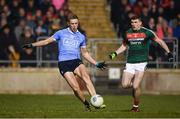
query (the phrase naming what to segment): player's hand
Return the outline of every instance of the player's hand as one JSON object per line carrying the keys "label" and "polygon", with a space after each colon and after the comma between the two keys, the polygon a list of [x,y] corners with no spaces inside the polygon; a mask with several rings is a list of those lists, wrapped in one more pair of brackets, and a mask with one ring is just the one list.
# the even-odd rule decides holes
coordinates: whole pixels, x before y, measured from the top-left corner
{"label": "player's hand", "polygon": [[107,67],[107,63],[106,65],[105,61],[101,62],[98,62],[96,65],[96,67],[102,70],[106,69]]}
{"label": "player's hand", "polygon": [[109,57],[112,61],[117,55],[117,53],[116,52],[112,52],[109,56]]}
{"label": "player's hand", "polygon": [[170,51],[167,55],[168,57],[168,61],[171,62],[173,61],[173,56],[171,52]]}
{"label": "player's hand", "polygon": [[24,49],[33,48],[34,46],[30,43],[31,44],[26,44],[21,47]]}

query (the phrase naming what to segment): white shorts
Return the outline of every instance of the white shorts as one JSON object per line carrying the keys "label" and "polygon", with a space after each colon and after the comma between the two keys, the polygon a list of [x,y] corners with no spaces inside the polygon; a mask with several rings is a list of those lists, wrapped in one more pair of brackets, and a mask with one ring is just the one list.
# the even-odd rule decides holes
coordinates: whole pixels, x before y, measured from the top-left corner
{"label": "white shorts", "polygon": [[144,72],[144,71],[146,68],[147,62],[142,62],[144,63],[126,63],[126,66],[124,72],[128,72],[134,74],[135,74],[135,71],[139,71]]}

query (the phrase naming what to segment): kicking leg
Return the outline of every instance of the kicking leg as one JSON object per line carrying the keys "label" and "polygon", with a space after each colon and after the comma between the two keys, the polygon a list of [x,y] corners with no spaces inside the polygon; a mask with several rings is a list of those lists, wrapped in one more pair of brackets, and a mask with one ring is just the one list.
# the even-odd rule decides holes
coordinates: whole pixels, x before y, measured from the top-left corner
{"label": "kicking leg", "polygon": [[[82,64],[80,65],[75,69],[74,73],[78,75],[85,83],[88,91],[91,96],[92,96],[96,95],[96,91],[93,84],[87,71],[84,65]],[[98,108],[102,108],[101,109],[106,107],[106,105],[104,104],[102,105]]]}
{"label": "kicking leg", "polygon": [[79,65],[75,70],[74,73],[78,75],[85,83],[88,91],[91,96],[96,95],[96,92],[92,82],[88,73],[84,65],[83,64]]}
{"label": "kicking leg", "polygon": [[80,89],[79,85],[76,79],[76,78],[72,72],[66,72],[64,75],[65,78],[67,82],[70,86],[74,92],[75,96],[79,99],[80,99],[81,103],[82,101],[84,105],[85,105],[87,110],[90,110],[90,106],[88,101],[86,100],[84,95],[83,94],[83,93]]}

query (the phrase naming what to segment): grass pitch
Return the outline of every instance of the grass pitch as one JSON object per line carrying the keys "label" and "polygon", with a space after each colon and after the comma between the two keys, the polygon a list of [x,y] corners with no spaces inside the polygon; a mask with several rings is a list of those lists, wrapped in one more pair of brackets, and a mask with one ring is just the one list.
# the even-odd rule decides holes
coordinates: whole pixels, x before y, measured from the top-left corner
{"label": "grass pitch", "polygon": [[175,95],[142,95],[141,98],[141,103],[140,107],[141,111],[137,113],[131,112],[129,112],[129,108],[130,109],[132,105],[131,100],[132,100],[131,96],[109,95],[103,95],[107,108],[102,110],[95,110],[94,108],[92,112],[85,112],[83,106],[74,95],[6,95],[2,94],[1,96],[0,94],[0,116],[1,118],[5,117],[12,118],[10,117],[32,118],[36,117],[37,118],[45,118],[43,117],[52,118],[72,118],[70,117],[79,118],[126,118],[124,117],[133,118],[137,118],[141,117],[148,118],[168,118],[166,117],[173,118],[180,118],[180,94],[179,96]]}

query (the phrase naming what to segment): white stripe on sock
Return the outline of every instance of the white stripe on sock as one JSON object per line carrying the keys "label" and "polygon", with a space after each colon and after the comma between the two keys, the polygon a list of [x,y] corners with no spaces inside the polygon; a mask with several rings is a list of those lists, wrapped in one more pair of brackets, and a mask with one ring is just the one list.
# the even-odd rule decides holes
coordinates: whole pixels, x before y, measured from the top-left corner
{"label": "white stripe on sock", "polygon": [[138,107],[138,105],[133,105],[133,107]]}

